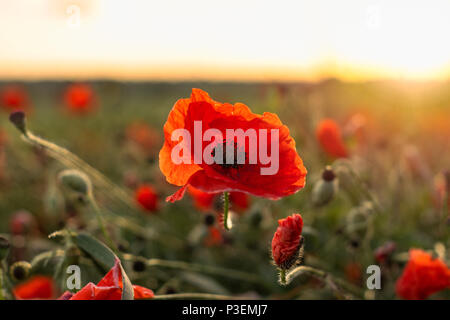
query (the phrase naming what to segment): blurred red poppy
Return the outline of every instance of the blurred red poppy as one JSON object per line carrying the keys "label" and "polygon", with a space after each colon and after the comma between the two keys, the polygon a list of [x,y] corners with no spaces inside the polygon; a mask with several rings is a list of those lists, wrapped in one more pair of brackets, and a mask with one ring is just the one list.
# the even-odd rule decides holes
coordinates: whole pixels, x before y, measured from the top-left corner
{"label": "blurred red poppy", "polygon": [[[248,107],[241,103],[231,104],[217,102],[211,99],[207,93],[199,89],[193,89],[190,98],[178,100],[171,111],[164,126],[165,141],[159,155],[160,168],[169,183],[183,187],[165,200],[173,202],[179,200],[183,197],[187,186],[191,185],[205,192],[218,192],[239,191],[272,199],[277,199],[294,193],[305,186],[306,170],[301,159],[297,153],[294,139],[290,136],[288,128],[282,124],[277,115],[265,112],[262,116],[252,113]],[[264,137],[257,137],[256,146],[264,145],[267,149],[271,149],[272,143],[272,129],[279,133],[279,138],[276,142],[279,148],[278,166],[279,170],[275,174],[261,175],[261,169],[269,167],[262,164],[260,160],[255,164],[244,163],[224,164],[213,163],[209,165],[203,161],[199,164],[189,161],[176,164],[172,159],[172,152],[179,142],[171,140],[173,132],[178,129],[183,129],[190,133],[190,137],[194,137],[194,124],[197,120],[202,122],[202,133],[209,129],[215,129],[225,138],[227,129],[232,130],[238,135],[237,130],[246,131],[251,128],[257,132],[261,129],[265,129],[270,132]],[[203,155],[206,148],[213,154],[215,149],[227,145],[234,144],[236,154],[238,150],[242,150],[247,156],[250,152],[248,143],[239,146],[236,140],[230,141],[225,140],[208,143],[200,140],[201,149],[196,152]],[[195,153],[193,149],[194,143],[190,143],[191,148],[190,153],[193,161]]]}
{"label": "blurred red poppy", "polygon": [[95,108],[96,104],[94,91],[89,85],[85,84],[72,84],[66,88],[64,95],[64,102],[70,112],[74,114],[86,114],[90,112]]}
{"label": "blurred red poppy", "polygon": [[206,246],[210,247],[219,245],[223,243],[223,239],[222,235],[220,231],[217,227],[213,226],[209,226],[208,229],[208,234],[204,241],[205,245]]}
{"label": "blurred red poppy", "polygon": [[431,255],[420,249],[410,249],[409,254],[410,258],[401,276],[396,283],[396,294],[404,299],[413,300],[422,300],[437,292],[450,287],[450,270],[442,260],[437,258],[433,259]]}
{"label": "blurred red poppy", "polygon": [[154,212],[158,210],[158,195],[152,186],[145,184],[140,186],[139,186],[137,190],[135,192],[135,198],[140,207],[147,211],[152,212]]}
{"label": "blurred red poppy", "polygon": [[151,150],[160,145],[160,137],[158,133],[148,125],[143,122],[134,122],[127,126],[125,134],[126,134],[127,139],[134,142],[137,145],[143,150],[147,152]]}
{"label": "blurred red poppy", "polygon": [[[211,193],[205,192],[191,186],[188,187],[188,192],[192,197],[194,199],[194,203],[197,209],[204,211],[208,211],[214,208],[215,201],[221,196],[221,193]],[[246,193],[240,192],[230,192],[230,200],[233,209],[237,212],[241,212],[246,210],[249,206],[250,201],[249,197]]]}
{"label": "blurred red poppy", "polygon": [[301,249],[301,236],[303,225],[303,221],[300,214],[293,214],[286,218],[278,220],[278,227],[272,240],[272,254],[275,264],[282,269],[289,269],[294,264],[298,257],[299,250]]}
{"label": "blurred red poppy", "polygon": [[336,158],[342,158],[348,156],[348,152],[341,135],[341,130],[338,124],[334,120],[330,119],[324,119],[318,124],[316,132],[317,138],[321,146],[326,153],[330,156]]}
{"label": "blurred red poppy", "polygon": [[[71,294],[70,292],[66,292],[59,298],[62,300],[121,300],[123,287],[122,278],[122,273],[119,260],[117,259],[114,266],[96,286],[91,282],[88,284],[75,294]],[[134,299],[140,299],[153,298],[154,295],[153,291],[144,287],[133,285],[134,291]]]}
{"label": "blurred red poppy", "polygon": [[25,282],[18,285],[14,287],[13,292],[16,299],[21,299],[25,300],[34,299],[50,299],[54,298],[56,293],[55,288],[54,282],[52,278],[45,276],[38,275],[31,278]]}
{"label": "blurred red poppy", "polygon": [[0,102],[2,107],[10,112],[19,109],[26,109],[29,105],[28,100],[28,96],[26,92],[22,87],[13,85],[3,87],[0,93]]}

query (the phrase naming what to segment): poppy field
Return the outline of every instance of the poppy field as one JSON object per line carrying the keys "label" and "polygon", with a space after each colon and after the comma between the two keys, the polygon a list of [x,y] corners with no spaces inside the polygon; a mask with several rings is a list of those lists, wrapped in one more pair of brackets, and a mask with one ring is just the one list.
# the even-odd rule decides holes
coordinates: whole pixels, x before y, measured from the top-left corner
{"label": "poppy field", "polygon": [[[450,299],[450,94],[448,82],[409,82],[393,81],[347,82],[329,79],[318,82],[289,83],[267,82],[130,82],[108,81],[67,82],[0,82],[0,299],[118,300],[123,299],[361,299],[365,300],[418,299]],[[229,129],[256,130],[254,164],[248,140],[232,140],[224,133]],[[196,126],[200,121],[203,129],[215,129],[216,139],[195,140]],[[262,172],[276,159],[275,171],[267,175]],[[174,137],[174,132],[192,135],[188,140]],[[203,159],[197,161],[197,143]],[[174,160],[180,149],[182,157]]]}

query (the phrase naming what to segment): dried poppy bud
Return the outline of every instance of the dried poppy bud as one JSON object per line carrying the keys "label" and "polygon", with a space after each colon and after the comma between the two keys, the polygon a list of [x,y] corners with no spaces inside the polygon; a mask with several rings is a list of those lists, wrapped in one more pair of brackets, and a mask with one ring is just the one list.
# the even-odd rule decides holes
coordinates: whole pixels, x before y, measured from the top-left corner
{"label": "dried poppy bud", "polygon": [[25,113],[22,111],[15,111],[10,114],[9,119],[16,127],[19,130],[24,134],[26,134],[26,123],[25,118],[26,120]]}
{"label": "dried poppy bud", "polygon": [[272,240],[272,255],[275,263],[281,270],[287,270],[296,264],[301,257],[301,254],[303,242],[303,237],[301,236],[303,225],[303,221],[300,214],[294,214],[286,218],[278,220],[278,227]]}
{"label": "dried poppy bud", "polygon": [[6,258],[9,252],[10,245],[9,241],[5,238],[4,237],[0,237],[0,261],[1,261]]}
{"label": "dried poppy bud", "polygon": [[10,266],[10,274],[13,280],[19,282],[24,280],[27,279],[30,273],[31,268],[31,264],[25,261],[19,261]]}
{"label": "dried poppy bud", "polygon": [[328,204],[333,198],[336,192],[337,186],[334,173],[330,166],[327,166],[322,174],[322,179],[317,182],[314,186],[312,193],[312,201],[315,206],[322,206]]}
{"label": "dried poppy bud", "polygon": [[58,179],[62,185],[68,189],[86,196],[92,193],[92,185],[90,180],[88,176],[82,172],[77,170],[69,169],[71,170],[64,170],[58,175]]}

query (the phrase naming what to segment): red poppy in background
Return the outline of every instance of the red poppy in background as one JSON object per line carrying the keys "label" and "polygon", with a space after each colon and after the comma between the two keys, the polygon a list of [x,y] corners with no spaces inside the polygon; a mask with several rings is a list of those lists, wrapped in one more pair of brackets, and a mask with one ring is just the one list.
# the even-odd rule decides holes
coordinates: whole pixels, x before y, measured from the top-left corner
{"label": "red poppy in background", "polygon": [[336,158],[342,158],[348,156],[348,152],[346,147],[342,138],[341,130],[338,124],[334,120],[330,119],[324,119],[318,124],[316,132],[317,138],[321,146],[326,153],[330,156]]}
{"label": "red poppy in background", "polygon": [[[248,107],[241,103],[231,104],[217,102],[211,99],[207,93],[199,89],[193,89],[190,98],[178,100],[172,109],[164,126],[165,142],[159,154],[159,160],[160,168],[169,183],[183,187],[166,200],[173,202],[181,199],[189,184],[205,192],[219,192],[238,191],[273,199],[277,199],[294,193],[305,186],[306,170],[301,159],[297,153],[294,139],[290,136],[288,127],[284,126],[276,115],[267,112],[262,115],[253,114]],[[261,175],[261,168],[268,167],[259,161],[255,164],[243,164],[223,165],[215,163],[208,165],[203,160],[201,164],[187,163],[174,164],[171,157],[172,150],[176,147],[179,141],[172,141],[172,133],[177,129],[186,129],[194,138],[194,121],[201,121],[203,132],[208,129],[217,129],[226,137],[226,129],[243,129],[241,130],[253,129],[257,132],[261,129],[267,129],[270,133],[272,129],[278,129],[279,135],[278,143],[279,149],[279,169],[274,175]],[[216,147],[234,143],[236,149],[244,150],[248,154],[248,145],[236,146],[236,141],[225,141],[216,141]],[[261,141],[269,150],[271,145],[271,134],[266,134],[267,142]],[[201,150],[202,155],[209,143],[202,141]],[[260,145],[259,137],[256,145]],[[192,160],[195,152],[191,152]],[[192,148],[195,143],[191,143]]]}
{"label": "red poppy in background", "polygon": [[450,287],[450,270],[442,260],[437,258],[433,259],[431,255],[420,249],[410,249],[409,254],[410,258],[401,276],[396,283],[396,294],[404,299],[413,300],[422,300],[437,292]]}
{"label": "red poppy in background", "polygon": [[53,279],[49,277],[45,276],[38,275],[31,278],[25,282],[18,285],[14,287],[13,292],[16,299],[28,300],[31,299],[51,299],[55,297],[55,285]]}
{"label": "red poppy in background", "polygon": [[[58,299],[63,300],[121,300],[123,287],[122,278],[122,273],[119,260],[117,259],[114,266],[96,286],[91,282],[89,283],[79,291],[74,294],[66,292]],[[133,285],[134,291],[134,299],[154,298],[154,295],[153,291],[144,287]]]}
{"label": "red poppy in background", "polygon": [[[208,211],[214,208],[214,204],[217,199],[221,196],[221,193],[211,193],[205,192],[191,186],[189,186],[187,190],[193,199],[196,208],[203,211]],[[239,211],[244,211],[249,208],[250,201],[249,196],[242,192],[230,192],[230,201],[234,210]]]}
{"label": "red poppy in background", "polygon": [[127,126],[125,134],[128,139],[136,144],[140,147],[145,151],[151,150],[160,145],[160,137],[158,133],[148,125],[142,122],[134,122]]}
{"label": "red poppy in background", "polygon": [[96,104],[95,99],[96,101],[95,95],[93,89],[89,85],[85,84],[72,84],[67,87],[64,96],[64,102],[67,107],[69,111],[75,114],[86,114],[90,112],[95,108]]}
{"label": "red poppy in background", "polygon": [[3,87],[0,93],[0,102],[2,107],[10,112],[19,109],[25,109],[29,106],[28,101],[28,96],[26,92],[22,87],[13,85]]}
{"label": "red poppy in background", "polygon": [[272,240],[272,254],[275,264],[282,269],[289,269],[294,264],[298,257],[299,250],[301,249],[301,236],[303,225],[303,220],[300,214],[293,214],[286,218],[278,220],[278,227]]}
{"label": "red poppy in background", "polygon": [[204,241],[205,246],[209,247],[216,246],[217,246],[223,243],[223,237],[221,233],[220,229],[214,226],[209,226],[208,229],[208,234]]}
{"label": "red poppy in background", "polygon": [[157,211],[158,209],[158,195],[152,186],[145,184],[140,186],[139,186],[135,192],[135,198],[140,207],[147,211],[152,212]]}

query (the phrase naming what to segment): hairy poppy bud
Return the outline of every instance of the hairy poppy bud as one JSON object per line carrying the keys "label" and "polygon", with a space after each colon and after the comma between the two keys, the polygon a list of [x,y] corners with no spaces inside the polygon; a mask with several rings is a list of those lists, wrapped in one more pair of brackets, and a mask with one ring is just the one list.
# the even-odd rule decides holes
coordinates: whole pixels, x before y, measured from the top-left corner
{"label": "hairy poppy bud", "polygon": [[314,186],[312,193],[312,200],[314,205],[318,206],[322,206],[330,202],[333,198],[336,192],[337,186],[334,173],[330,166],[327,166],[322,174],[322,179],[317,182]]}
{"label": "hairy poppy bud", "polygon": [[303,225],[303,221],[300,214],[294,214],[284,219],[278,220],[278,227],[272,240],[272,255],[275,263],[281,270],[287,270],[297,263],[301,255],[303,241],[303,237],[301,236]]}
{"label": "hairy poppy bud", "polygon": [[62,171],[58,176],[58,179],[62,185],[68,189],[86,196],[92,193],[92,185],[90,180],[88,176],[84,173],[80,171],[72,169]]}
{"label": "hairy poppy bud", "polygon": [[10,266],[10,274],[13,280],[19,282],[24,280],[27,279],[30,273],[31,268],[31,264],[25,261],[19,261]]}
{"label": "hairy poppy bud", "polygon": [[0,261],[1,261],[6,258],[9,252],[10,245],[9,241],[5,238],[4,237],[0,237]]}
{"label": "hairy poppy bud", "polygon": [[16,127],[19,130],[24,134],[26,134],[26,123],[25,118],[26,120],[25,113],[22,111],[15,111],[10,114],[9,119]]}
{"label": "hairy poppy bud", "polygon": [[347,216],[346,222],[346,226],[347,234],[352,237],[357,239],[363,238],[366,233],[368,226],[370,217],[374,210],[372,202],[366,201],[361,205],[350,210]]}

